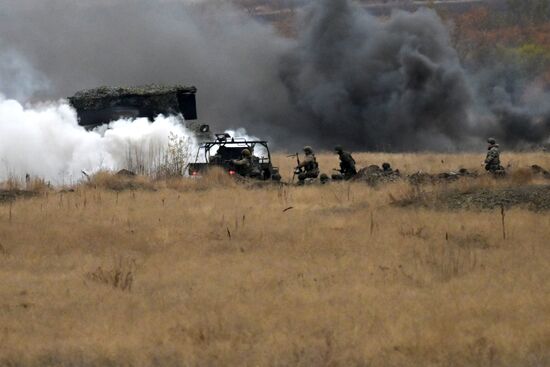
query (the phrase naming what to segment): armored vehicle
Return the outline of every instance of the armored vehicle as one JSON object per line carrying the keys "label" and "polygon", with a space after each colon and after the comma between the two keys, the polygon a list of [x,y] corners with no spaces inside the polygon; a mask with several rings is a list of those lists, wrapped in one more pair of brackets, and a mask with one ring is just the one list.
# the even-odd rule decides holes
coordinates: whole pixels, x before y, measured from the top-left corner
{"label": "armored vehicle", "polygon": [[212,167],[221,167],[230,175],[237,175],[237,170],[232,163],[232,160],[240,159],[243,150],[248,149],[252,154],[253,165],[257,168],[258,174],[252,177],[261,180],[267,180],[280,181],[281,177],[278,168],[272,165],[271,156],[267,141],[259,140],[248,140],[245,138],[235,138],[224,132],[224,134],[215,134],[217,140],[204,142],[200,145],[194,163],[189,164],[188,169],[189,176],[199,176]]}
{"label": "armored vehicle", "polygon": [[68,98],[69,102],[77,111],[79,125],[89,130],[122,118],[147,118],[152,121],[155,117],[161,114],[167,116],[172,115],[184,117],[186,127],[201,135],[209,132],[209,125],[200,125],[194,121],[197,120],[196,95],[197,90],[194,86],[189,87],[178,85],[169,86],[159,85],[147,85],[134,87],[102,87],[79,91],[73,96]]}

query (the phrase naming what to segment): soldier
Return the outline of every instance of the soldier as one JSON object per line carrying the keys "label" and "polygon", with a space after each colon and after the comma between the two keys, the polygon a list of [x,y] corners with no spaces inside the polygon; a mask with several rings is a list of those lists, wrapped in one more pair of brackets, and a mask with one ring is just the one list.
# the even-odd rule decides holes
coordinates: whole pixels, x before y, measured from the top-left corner
{"label": "soldier", "polygon": [[235,159],[231,160],[232,165],[236,168],[237,173],[242,176],[247,177],[251,175],[253,165],[252,156],[250,150],[246,148],[242,150],[241,155],[241,159],[237,160]]}
{"label": "soldier", "polygon": [[505,170],[500,164],[500,155],[499,146],[494,138],[488,138],[487,141],[489,145],[488,150],[484,164],[485,164],[485,169],[491,173],[499,173]]}
{"label": "soldier", "polygon": [[343,179],[348,180],[355,176],[357,173],[355,166],[355,161],[352,156],[349,152],[345,152],[341,146],[336,146],[334,149],[338,155],[340,160],[340,169],[338,174],[333,174],[332,177],[333,180],[341,180]]}
{"label": "soldier", "polygon": [[301,173],[298,174],[299,183],[303,184],[306,178],[317,178],[319,175],[319,166],[314,155],[313,150],[310,146],[305,146],[303,149],[305,156],[304,160],[296,167],[296,171]]}

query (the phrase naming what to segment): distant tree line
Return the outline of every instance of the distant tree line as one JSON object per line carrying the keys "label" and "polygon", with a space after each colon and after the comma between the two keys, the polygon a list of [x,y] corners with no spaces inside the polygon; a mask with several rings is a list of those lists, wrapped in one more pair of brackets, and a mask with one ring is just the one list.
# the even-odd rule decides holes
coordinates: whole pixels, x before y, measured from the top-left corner
{"label": "distant tree line", "polygon": [[512,21],[522,24],[528,24],[545,22],[550,21],[550,0],[507,0],[508,12],[508,17],[510,17]]}

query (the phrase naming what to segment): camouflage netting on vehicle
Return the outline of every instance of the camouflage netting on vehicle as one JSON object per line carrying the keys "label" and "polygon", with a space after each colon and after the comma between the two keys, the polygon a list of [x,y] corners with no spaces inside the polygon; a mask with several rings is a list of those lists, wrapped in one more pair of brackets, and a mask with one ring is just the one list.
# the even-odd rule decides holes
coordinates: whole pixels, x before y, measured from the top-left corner
{"label": "camouflage netting on vehicle", "polygon": [[196,88],[179,85],[168,86],[152,84],[152,85],[129,87],[115,87],[103,86],[98,88],[79,91],[72,97],[68,98],[69,102],[78,110],[99,110],[113,107],[123,101],[130,101],[135,100],[136,103],[145,103],[146,105],[155,106],[154,110],[179,111],[178,101],[177,97],[179,93],[192,94],[196,94]]}

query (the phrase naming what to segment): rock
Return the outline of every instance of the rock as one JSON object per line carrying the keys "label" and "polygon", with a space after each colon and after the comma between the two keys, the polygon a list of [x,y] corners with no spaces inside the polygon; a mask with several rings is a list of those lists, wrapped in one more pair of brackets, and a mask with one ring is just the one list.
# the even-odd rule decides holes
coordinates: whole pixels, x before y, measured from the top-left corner
{"label": "rock", "polygon": [[132,177],[136,176],[136,174],[132,171],[125,169],[120,169],[116,174],[117,176]]}
{"label": "rock", "polygon": [[352,179],[354,181],[361,181],[366,183],[371,186],[376,186],[382,183],[387,183],[396,181],[402,178],[398,170],[394,170],[388,167],[384,170],[376,165],[371,165],[367,167],[360,170]]}

